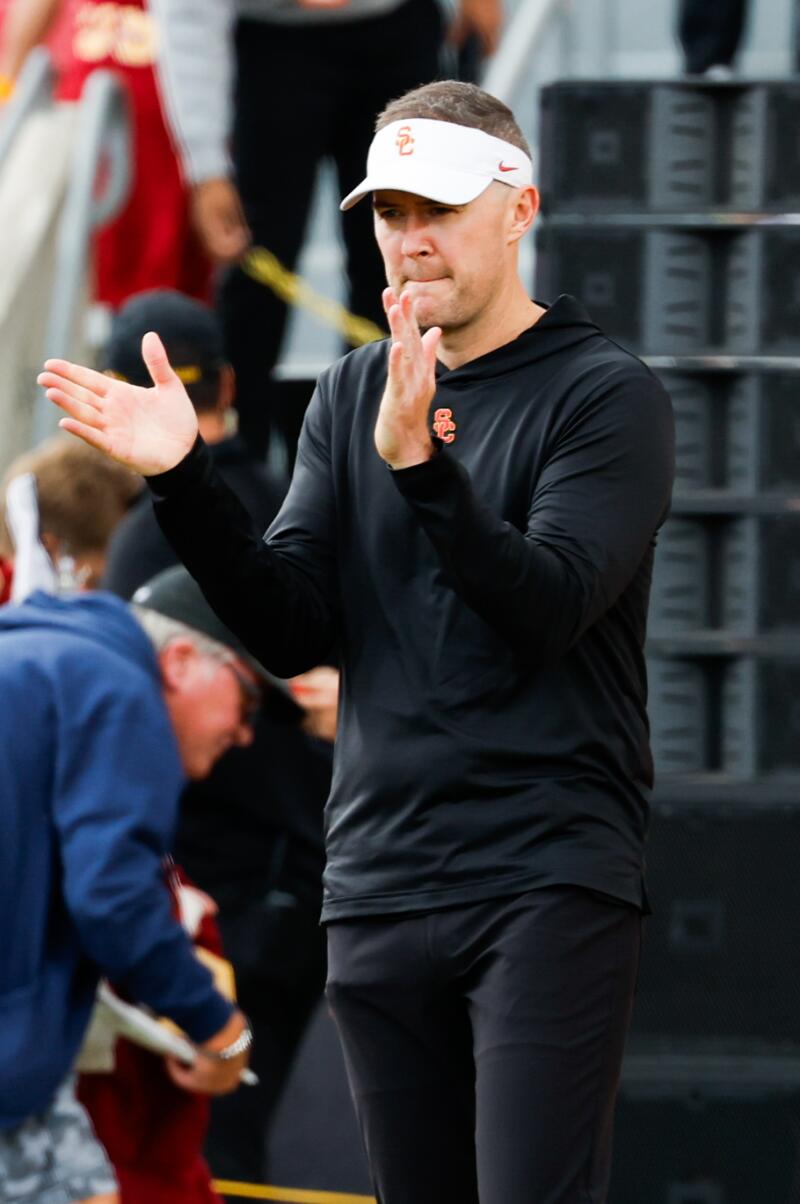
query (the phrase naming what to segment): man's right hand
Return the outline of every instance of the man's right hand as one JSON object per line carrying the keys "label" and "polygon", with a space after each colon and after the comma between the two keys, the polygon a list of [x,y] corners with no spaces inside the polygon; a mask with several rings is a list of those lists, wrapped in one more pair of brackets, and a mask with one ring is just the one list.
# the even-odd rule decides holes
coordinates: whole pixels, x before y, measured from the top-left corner
{"label": "man's right hand", "polygon": [[146,477],[163,472],[177,465],[193,447],[198,431],[197,415],[186,391],[171,367],[160,339],[150,331],[143,339],[142,355],[154,384],[150,389],[117,380],[91,369],[62,360],[48,360],[37,382],[45,389],[47,397],[66,412],[69,417],[60,419],[59,426]]}
{"label": "man's right hand", "polygon": [[251,242],[251,235],[247,224],[239,194],[234,184],[228,178],[220,177],[202,181],[193,188],[191,196],[191,212],[193,223],[209,256],[217,262],[223,263],[236,261],[244,254]]}
{"label": "man's right hand", "polygon": [[204,1051],[216,1051],[233,1043],[242,1033],[247,1023],[244,1013],[236,1009],[222,1030],[197,1049],[197,1058],[193,1065],[188,1066],[172,1058],[166,1060],[168,1074],[177,1085],[188,1091],[212,1095],[225,1094],[236,1090],[240,1083],[241,1072],[247,1065],[250,1056],[246,1052],[224,1061],[204,1056]]}

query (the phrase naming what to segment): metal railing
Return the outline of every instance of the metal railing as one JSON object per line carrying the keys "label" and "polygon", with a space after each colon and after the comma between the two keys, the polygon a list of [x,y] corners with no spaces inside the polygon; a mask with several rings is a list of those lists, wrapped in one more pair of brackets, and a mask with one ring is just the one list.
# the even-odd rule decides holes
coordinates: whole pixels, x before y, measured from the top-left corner
{"label": "metal railing", "polygon": [[[130,122],[125,94],[116,77],[111,72],[99,70],[87,78],[82,97],[78,133],[73,151],[68,184],[58,231],[53,289],[44,347],[44,357],[69,358],[80,318],[83,285],[93,232],[117,213],[128,196],[132,175]],[[56,428],[58,414],[39,390],[34,411],[33,438],[37,444]],[[97,193],[98,177],[102,167],[104,189]]]}
{"label": "metal railing", "polygon": [[13,96],[4,109],[0,131],[0,172],[4,166],[20,131],[31,114],[47,107],[52,101],[54,71],[50,54],[42,47],[37,47],[28,56],[23,66]]}
{"label": "metal railing", "polygon": [[[65,194],[57,226],[54,268],[41,358],[68,357],[73,354],[83,315],[85,282],[93,232],[117,213],[128,195],[132,173],[130,122],[125,93],[113,73],[100,70],[89,76],[79,102],[74,144],[71,151]],[[55,72],[48,50],[38,47],[26,58],[13,98],[6,107],[0,125],[0,172],[7,168],[10,155],[28,120],[53,109]],[[58,414],[40,390],[33,391],[32,441],[36,444],[54,431]]]}
{"label": "metal railing", "polygon": [[512,108],[521,85],[528,82],[531,60],[541,40],[559,17],[567,28],[571,17],[569,10],[569,0],[522,0],[514,12],[503,34],[498,50],[490,62],[482,82],[482,87]]}

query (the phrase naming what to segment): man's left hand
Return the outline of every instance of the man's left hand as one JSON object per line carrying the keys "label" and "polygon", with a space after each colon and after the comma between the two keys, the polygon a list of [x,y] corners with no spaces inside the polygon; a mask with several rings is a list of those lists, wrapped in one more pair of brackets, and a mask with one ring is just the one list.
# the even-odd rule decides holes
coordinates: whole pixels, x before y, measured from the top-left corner
{"label": "man's left hand", "polygon": [[305,712],[303,727],[309,734],[327,742],[333,743],[336,737],[339,685],[339,671],[331,667],[322,665],[289,680],[288,685],[292,695]]}
{"label": "man's left hand", "polygon": [[235,262],[243,256],[251,242],[251,235],[237,188],[230,179],[218,177],[199,182],[193,187],[190,198],[190,207],[192,220],[207,253],[215,262],[224,263]]}
{"label": "man's left hand", "polygon": [[415,314],[411,294],[403,291],[398,299],[390,287],[382,294],[392,339],[388,365],[387,382],[381,403],[375,430],[375,444],[381,458],[393,469],[405,468],[429,460],[434,449],[429,426],[429,409],[435,393],[436,352],[441,336],[441,329],[434,326],[421,335]]}
{"label": "man's left hand", "polygon": [[197,1059],[190,1067],[172,1057],[166,1057],[166,1069],[173,1082],[186,1091],[211,1095],[227,1094],[237,1089],[240,1083],[241,1075],[249,1060],[249,1050],[222,1061],[203,1055],[209,1053],[217,1052],[232,1044],[243,1032],[248,1022],[244,1015],[237,1007],[223,1027],[206,1042],[197,1047]]}

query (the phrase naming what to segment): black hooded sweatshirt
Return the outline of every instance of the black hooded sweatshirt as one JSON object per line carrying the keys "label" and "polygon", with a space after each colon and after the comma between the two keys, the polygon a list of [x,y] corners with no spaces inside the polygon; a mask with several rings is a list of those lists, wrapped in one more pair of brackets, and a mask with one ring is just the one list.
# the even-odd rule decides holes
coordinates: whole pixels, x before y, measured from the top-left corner
{"label": "black hooded sweatshirt", "polygon": [[430,419],[441,442],[430,461],[398,471],[389,470],[375,451],[374,428],[386,377],[388,343],[371,344],[348,355],[323,373],[305,418],[292,485],[262,544],[252,538],[248,517],[216,473],[201,441],[177,467],[150,480],[160,524],[221,617],[272,672],[288,677],[321,662],[337,640],[342,657],[343,687],[331,794],[326,809],[327,862],[323,919],[435,909],[556,884],[577,884],[641,907],[648,793],[652,784],[643,651],[655,536],[668,510],[675,461],[670,399],[643,363],[605,337],[573,299],[564,296],[517,339],[451,371],[440,365]]}

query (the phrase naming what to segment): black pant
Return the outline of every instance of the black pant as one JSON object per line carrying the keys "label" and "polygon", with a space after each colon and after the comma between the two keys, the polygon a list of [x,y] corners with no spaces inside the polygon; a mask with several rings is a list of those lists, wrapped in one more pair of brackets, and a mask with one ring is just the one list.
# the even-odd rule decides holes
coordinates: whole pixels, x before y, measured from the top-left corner
{"label": "black pant", "polygon": [[614,1101],[638,968],[640,913],[576,887],[549,887],[510,898],[423,914],[335,922],[328,926],[329,970],[327,993],[341,1037],[351,1086],[379,1204],[603,1204],[608,1185]]}
{"label": "black pant", "polygon": [[[437,77],[443,23],[436,0],[405,0],[401,7],[384,16],[349,22],[287,26],[243,20],[238,23],[236,39],[237,71],[234,152],[238,184],[256,244],[268,247],[289,269],[295,267],[303,241],[318,165],[326,156],[334,161],[342,196],[363,178],[376,115],[388,101],[411,88]],[[279,354],[287,316],[286,306],[236,267],[224,277],[218,298],[228,353],[236,372],[241,435],[255,454],[262,456],[268,441],[270,376]],[[370,205],[364,202],[342,216],[342,233],[346,251],[350,310],[385,325],[380,296],[386,280],[374,240]]]}
{"label": "black pant", "polygon": [[679,37],[685,58],[685,70],[692,74],[698,74],[715,65],[730,65],[740,45],[748,6],[748,0],[681,0],[678,28]]}

